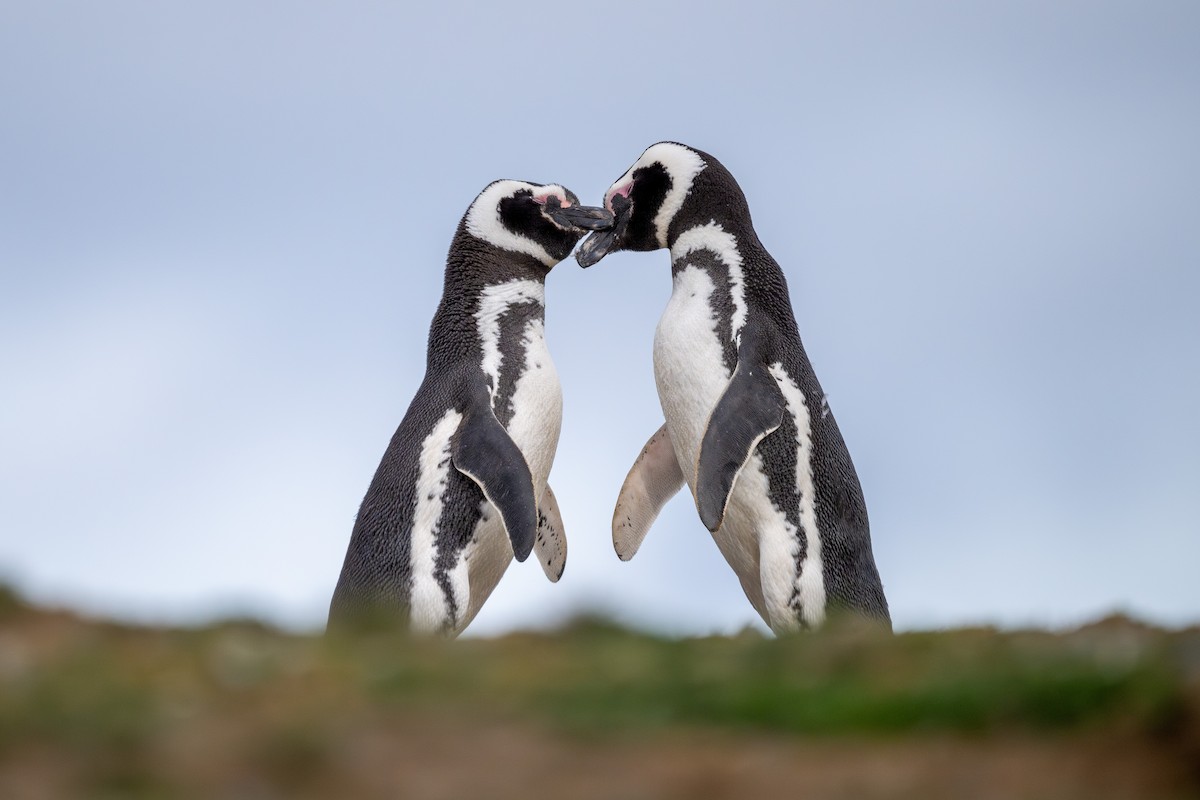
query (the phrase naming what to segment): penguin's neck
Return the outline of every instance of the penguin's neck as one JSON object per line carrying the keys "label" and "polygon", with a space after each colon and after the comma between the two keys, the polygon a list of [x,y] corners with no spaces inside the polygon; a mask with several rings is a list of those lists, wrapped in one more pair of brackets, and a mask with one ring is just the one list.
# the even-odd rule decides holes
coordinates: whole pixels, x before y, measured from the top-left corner
{"label": "penguin's neck", "polygon": [[534,258],[485,246],[475,247],[454,247],[447,260],[443,296],[431,324],[427,360],[429,369],[445,369],[464,361],[478,361],[480,352],[486,352],[502,319],[507,323],[517,320],[544,319],[545,278],[549,270]]}
{"label": "penguin's neck", "polygon": [[698,239],[712,243],[715,237],[719,237],[738,250],[744,258],[764,249],[756,234],[748,211],[743,204],[734,203],[718,193],[698,189],[668,227],[668,246],[674,263],[678,261],[680,253],[696,246]]}
{"label": "penguin's neck", "polygon": [[533,256],[500,248],[478,239],[460,230],[455,238],[447,258],[444,297],[460,296],[467,297],[476,295],[483,286],[505,282],[514,279],[523,279],[544,283],[550,268]]}
{"label": "penguin's neck", "polygon": [[777,263],[762,244],[746,214],[709,214],[693,216],[694,222],[673,229],[670,245],[674,290],[691,290],[687,281],[681,281],[681,275],[688,267],[700,267],[708,271],[716,286],[727,287],[728,302],[732,304],[735,333],[752,309],[775,320],[777,324],[789,329],[795,328],[785,276]]}
{"label": "penguin's neck", "polygon": [[448,259],[442,305],[448,313],[464,314],[471,317],[491,313],[498,307],[536,306],[536,315],[544,316],[545,281],[549,270],[537,260],[527,255],[491,249],[482,253],[474,252],[456,253]]}
{"label": "penguin's neck", "polygon": [[705,214],[693,216],[693,221],[673,228],[669,243],[673,277],[678,278],[680,271],[686,268],[698,255],[729,272],[740,273],[748,263],[758,261],[765,252],[751,225],[745,220]]}

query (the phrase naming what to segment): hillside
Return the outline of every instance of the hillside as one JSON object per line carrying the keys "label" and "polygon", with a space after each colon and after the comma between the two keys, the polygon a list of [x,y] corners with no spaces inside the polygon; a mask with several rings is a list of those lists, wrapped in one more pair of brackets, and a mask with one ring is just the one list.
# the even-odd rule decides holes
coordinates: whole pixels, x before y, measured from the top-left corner
{"label": "hillside", "polygon": [[816,634],[775,640],[751,633],[735,637],[661,639],[586,619],[551,634],[514,634],[491,640],[430,641],[377,632],[337,639],[289,635],[241,620],[198,629],[142,629],[31,607],[7,592],[0,597],[0,798],[205,798],[414,797],[724,798],[766,796],[820,798],[1187,798],[1200,794],[1200,630],[1162,631],[1119,617],[1065,633],[962,630],[886,636],[845,623]]}

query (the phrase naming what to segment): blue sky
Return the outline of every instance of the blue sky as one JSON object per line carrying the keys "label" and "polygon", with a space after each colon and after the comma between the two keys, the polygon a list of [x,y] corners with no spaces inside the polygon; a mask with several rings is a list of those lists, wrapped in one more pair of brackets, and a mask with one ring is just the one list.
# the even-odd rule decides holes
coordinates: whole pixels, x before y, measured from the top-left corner
{"label": "blue sky", "polygon": [[[975,623],[1064,625],[1123,609],[1169,625],[1200,620],[1200,526],[1195,511],[1200,467],[1200,13],[1194,3],[816,4],[611,3],[514,10],[480,4],[7,2],[0,17],[0,574],[37,600],[135,620],[189,622],[241,611],[304,630],[322,625],[359,500],[423,373],[424,344],[452,231],[474,194],[496,177],[561,183],[594,203],[649,143],[673,138],[716,154],[743,184],[760,237],[786,270],[802,336],[845,435],[866,492],[878,564],[899,629]],[[653,331],[671,288],[663,252],[615,255],[587,273],[566,261],[548,277],[547,336],[565,388],[564,428],[552,477],[571,547],[563,582],[551,586],[533,563],[514,564],[470,630],[480,635],[554,623],[582,609],[600,608],[629,623],[682,634],[735,630],[757,619],[684,494],[672,501],[632,563],[616,560],[608,528],[612,505],[632,458],[661,421],[650,362]]]}

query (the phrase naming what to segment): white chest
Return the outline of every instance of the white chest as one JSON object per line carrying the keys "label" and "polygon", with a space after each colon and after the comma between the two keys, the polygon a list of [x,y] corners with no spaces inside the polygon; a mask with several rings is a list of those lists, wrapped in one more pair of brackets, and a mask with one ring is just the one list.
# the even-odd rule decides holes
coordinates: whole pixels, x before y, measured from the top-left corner
{"label": "white chest", "polygon": [[524,334],[524,364],[502,365],[501,370],[519,370],[512,399],[513,414],[508,426],[508,432],[527,459],[539,497],[546,484],[553,461],[560,432],[562,415],[562,393],[559,378],[545,341],[544,324],[539,318],[527,323]]}
{"label": "white chest", "polygon": [[[697,466],[700,448],[710,415],[724,391],[731,376],[724,363],[718,320],[709,302],[715,289],[710,273],[695,267],[685,267],[676,274],[673,292],[657,329],[654,350],[655,375],[665,420],[684,477],[694,497]],[[722,553],[738,575],[752,603],[758,606],[758,546],[742,499],[749,488],[756,488],[761,471],[755,463],[750,463],[736,487],[723,526],[712,535]]]}
{"label": "white chest", "polygon": [[657,328],[654,343],[654,365],[657,387],[667,427],[686,481],[693,491],[699,450],[708,418],[728,383],[730,375],[723,362],[723,349],[718,332],[718,321],[710,304],[715,287],[712,279],[706,271],[696,267],[685,267],[675,276],[673,292]]}
{"label": "white chest", "polygon": [[545,341],[544,326],[541,314],[530,315],[518,335],[521,342],[502,341],[502,319],[519,308],[544,307],[544,285],[539,281],[519,279],[486,287],[480,297],[476,321],[482,356],[481,369],[491,383],[493,403],[497,402],[498,386],[514,384],[511,400],[505,398],[502,402],[511,402],[513,414],[507,425],[510,435],[526,457],[539,493],[544,487],[552,463],[561,425],[562,400],[559,379]]}
{"label": "white chest", "polygon": [[[732,377],[723,360],[724,335],[710,301],[716,286],[707,271],[694,267],[685,267],[676,274],[673,292],[657,329],[654,348],[655,375],[666,425],[686,481],[695,497],[696,470],[701,443],[712,412]],[[719,549],[736,574],[750,602],[768,624],[779,631],[792,625],[789,604],[795,579],[796,530],[770,499],[769,484],[759,454],[753,453],[735,484],[722,526],[712,535]]]}

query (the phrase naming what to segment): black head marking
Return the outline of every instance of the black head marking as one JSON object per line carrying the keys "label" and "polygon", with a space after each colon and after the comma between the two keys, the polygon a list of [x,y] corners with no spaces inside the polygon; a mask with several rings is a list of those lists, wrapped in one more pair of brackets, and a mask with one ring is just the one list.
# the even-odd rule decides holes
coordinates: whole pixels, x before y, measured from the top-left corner
{"label": "black head marking", "polygon": [[[532,189],[519,189],[514,193],[501,199],[499,205],[499,215],[503,226],[515,235],[526,237],[539,245],[557,262],[568,256],[585,231],[580,230],[564,229],[551,220],[545,213],[546,199],[537,200]],[[575,205],[579,202],[568,191],[567,196]]]}
{"label": "black head marking", "polygon": [[628,225],[622,244],[623,249],[638,251],[654,250],[659,248],[655,224],[655,220],[673,183],[671,176],[666,167],[660,162],[656,162],[634,170],[631,177],[633,182],[629,194],[630,208]]}
{"label": "black head marking", "polygon": [[[669,246],[668,232],[691,195],[694,181],[704,172],[708,165],[705,154],[687,146],[672,142],[660,142],[647,149],[634,164],[606,192],[605,204],[616,216],[613,227],[590,238],[580,250],[577,259],[583,267],[596,263],[606,254],[618,250],[650,251]],[[622,208],[620,200],[625,200],[629,203]]]}
{"label": "black head marking", "polygon": [[461,229],[464,234],[499,250],[530,256],[548,270],[567,256],[577,241],[589,230],[597,230],[611,226],[613,216],[607,210],[580,206],[575,195],[560,185],[546,185],[514,180],[498,180],[488,185],[476,198],[463,218]]}

